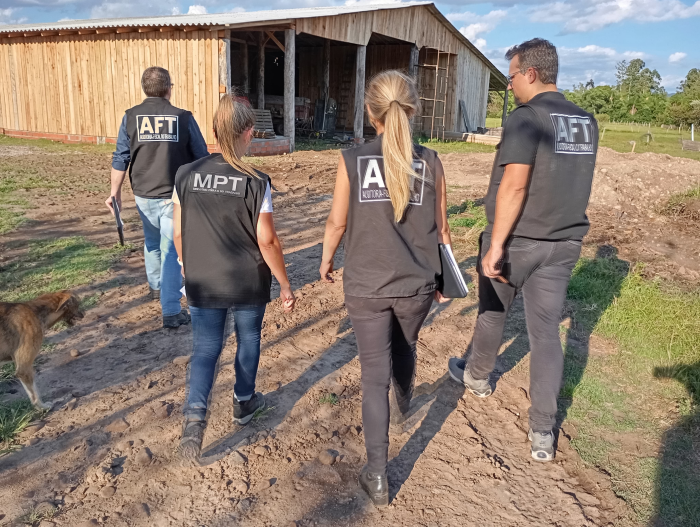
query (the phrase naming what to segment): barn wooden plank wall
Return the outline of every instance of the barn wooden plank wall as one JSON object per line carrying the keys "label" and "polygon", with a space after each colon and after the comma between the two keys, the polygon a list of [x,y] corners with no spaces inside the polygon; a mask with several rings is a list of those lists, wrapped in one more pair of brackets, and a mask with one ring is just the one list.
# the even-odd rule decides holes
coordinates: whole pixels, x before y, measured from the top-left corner
{"label": "barn wooden plank wall", "polygon": [[116,138],[125,110],[141,102],[145,96],[140,87],[141,72],[149,66],[160,66],[169,70],[174,84],[171,102],[175,105],[192,111],[208,143],[213,144],[212,118],[219,100],[218,65],[219,42],[218,33],[204,30],[186,31],[173,30],[165,32],[137,32],[0,39],[0,67],[5,74],[0,79],[0,127],[15,130]]}

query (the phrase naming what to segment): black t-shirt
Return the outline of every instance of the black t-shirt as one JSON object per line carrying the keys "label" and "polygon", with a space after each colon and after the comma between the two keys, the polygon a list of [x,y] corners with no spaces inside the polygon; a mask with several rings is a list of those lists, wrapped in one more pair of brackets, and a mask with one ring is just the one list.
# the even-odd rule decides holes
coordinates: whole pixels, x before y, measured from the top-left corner
{"label": "black t-shirt", "polygon": [[422,177],[411,180],[411,197],[402,221],[397,223],[385,180],[382,146],[383,139],[380,135],[376,141],[344,151],[343,155],[350,183],[350,197],[345,245],[344,291],[346,295],[368,298],[408,297],[431,292],[437,288],[437,279],[441,271],[435,215],[436,201],[435,178],[435,166],[437,155],[434,151],[419,145],[414,145],[414,170]]}
{"label": "black t-shirt", "polygon": [[522,213],[512,235],[543,240],[581,240],[588,230],[589,222],[585,213],[590,195],[598,143],[598,128],[594,117],[565,99],[563,94],[556,92],[544,92],[536,96],[527,103],[516,108],[507,120],[495,159],[485,205],[489,224],[486,231],[491,232],[495,216],[496,196],[507,164],[523,164],[532,166],[530,183],[526,200]]}

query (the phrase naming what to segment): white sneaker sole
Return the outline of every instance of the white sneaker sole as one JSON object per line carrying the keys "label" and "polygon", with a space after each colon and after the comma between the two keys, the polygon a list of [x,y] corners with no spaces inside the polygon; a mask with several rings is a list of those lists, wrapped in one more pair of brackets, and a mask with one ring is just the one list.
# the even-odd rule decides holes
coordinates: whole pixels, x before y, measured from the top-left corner
{"label": "white sneaker sole", "polygon": [[492,395],[492,391],[486,394],[476,392],[470,388],[465,384],[463,380],[456,376],[448,366],[448,372],[451,378],[463,385],[470,393],[479,398],[486,398]]}

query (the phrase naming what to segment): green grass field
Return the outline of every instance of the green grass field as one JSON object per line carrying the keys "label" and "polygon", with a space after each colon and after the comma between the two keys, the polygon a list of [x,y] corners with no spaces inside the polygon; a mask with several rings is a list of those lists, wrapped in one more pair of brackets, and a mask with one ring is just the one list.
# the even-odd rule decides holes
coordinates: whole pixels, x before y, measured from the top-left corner
{"label": "green grass field", "polygon": [[[681,150],[681,139],[690,140],[690,132],[684,131],[679,133],[677,129],[668,130],[657,127],[648,127],[641,125],[635,125],[600,123],[599,128],[601,138],[599,144],[620,152],[632,152],[631,140],[636,142],[635,153],[651,152],[700,160],[700,152]],[[651,133],[651,140],[647,143],[647,133]],[[696,141],[700,141],[700,131],[696,136]]]}

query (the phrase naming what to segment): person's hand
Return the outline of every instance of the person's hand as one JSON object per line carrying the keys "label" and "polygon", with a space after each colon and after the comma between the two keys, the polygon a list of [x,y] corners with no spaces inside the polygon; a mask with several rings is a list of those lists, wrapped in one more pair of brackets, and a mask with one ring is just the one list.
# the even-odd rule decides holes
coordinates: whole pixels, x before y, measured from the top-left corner
{"label": "person's hand", "polygon": [[440,291],[436,290],[435,292],[435,296],[434,297],[436,302],[440,304],[448,302],[452,299],[445,297],[444,297]]}
{"label": "person's hand", "polygon": [[280,298],[282,299],[284,311],[286,313],[290,313],[294,309],[296,300],[291,288],[291,287],[288,283],[286,286],[281,288],[280,294]]}
{"label": "person's hand", "polygon": [[327,283],[333,283],[334,281],[332,277],[330,276],[333,271],[333,259],[329,262],[322,262],[319,270],[321,277],[321,281]]}
{"label": "person's hand", "polygon": [[115,210],[114,212],[112,201],[112,197],[115,197],[120,211],[121,211],[122,207],[121,196],[120,194],[115,195],[113,194],[106,199],[105,203],[108,209],[109,209],[113,216],[115,215]]}
{"label": "person's hand", "polygon": [[504,253],[502,246],[498,246],[492,244],[487,253],[482,259],[481,264],[483,274],[487,277],[494,278],[501,276],[501,272],[502,260]]}

